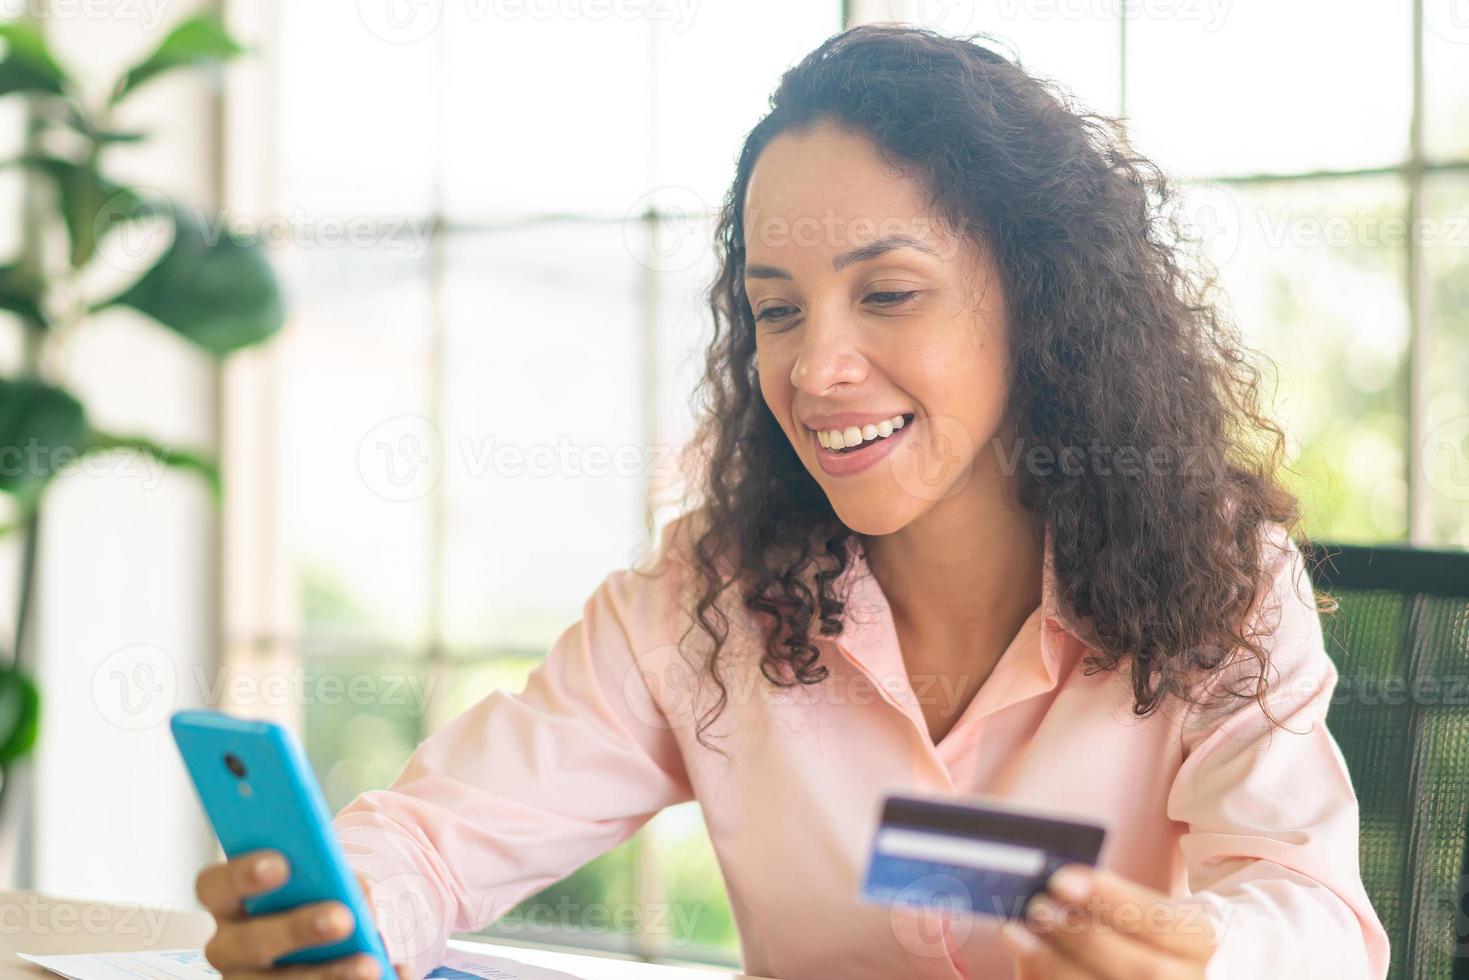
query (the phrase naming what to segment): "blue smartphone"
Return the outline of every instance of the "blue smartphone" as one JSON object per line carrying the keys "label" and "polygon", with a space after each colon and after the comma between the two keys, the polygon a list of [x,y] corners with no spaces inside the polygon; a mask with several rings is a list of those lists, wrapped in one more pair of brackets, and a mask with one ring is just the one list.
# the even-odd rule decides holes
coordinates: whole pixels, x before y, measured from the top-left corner
{"label": "blue smartphone", "polygon": [[290,869],[286,883],[277,889],[244,899],[245,912],[252,915],[279,911],[322,900],[340,901],[353,912],[354,932],[342,940],[301,949],[278,959],[277,964],[318,962],[366,952],[379,962],[382,980],[393,980],[396,976],[362,892],[333,831],[330,814],[302,750],[287,729],[270,722],[237,719],[215,711],[191,710],[175,712],[169,725],[184,762],[226,856],[232,857],[266,847],[283,853]]}

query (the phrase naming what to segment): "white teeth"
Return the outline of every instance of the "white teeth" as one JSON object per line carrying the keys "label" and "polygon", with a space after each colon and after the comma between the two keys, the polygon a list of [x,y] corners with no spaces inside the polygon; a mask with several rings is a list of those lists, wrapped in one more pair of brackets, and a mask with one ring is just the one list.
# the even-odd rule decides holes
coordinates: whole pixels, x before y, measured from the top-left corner
{"label": "white teeth", "polygon": [[905,420],[901,414],[890,419],[886,419],[874,424],[868,424],[862,427],[852,426],[842,429],[817,430],[816,435],[821,446],[834,451],[857,446],[866,441],[888,437],[904,426]]}

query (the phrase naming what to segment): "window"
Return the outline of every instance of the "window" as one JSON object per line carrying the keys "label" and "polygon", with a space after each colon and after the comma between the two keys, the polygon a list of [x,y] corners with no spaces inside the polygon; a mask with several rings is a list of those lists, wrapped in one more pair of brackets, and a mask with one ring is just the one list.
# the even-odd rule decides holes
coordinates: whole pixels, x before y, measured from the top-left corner
{"label": "window", "polygon": [[1469,231],[1469,26],[1450,0],[1396,6],[1365,0],[1212,3],[1129,0],[1024,0],[988,5],[898,0],[894,8],[918,23],[949,33],[984,31],[1007,43],[1026,66],[1055,79],[1093,110],[1124,115],[1133,143],[1186,189],[1186,207],[1213,260],[1236,323],[1275,364],[1277,410],[1290,438],[1290,481],[1305,505],[1304,529],[1313,536],[1341,542],[1408,541],[1422,545],[1469,547],[1469,405],[1463,380],[1469,367],[1469,295],[1464,291]]}
{"label": "window", "polygon": [[[291,670],[306,693],[297,719],[333,809],[393,778],[419,739],[496,687],[516,689],[608,572],[627,565],[669,513],[660,506],[675,490],[663,448],[681,444],[693,429],[689,404],[707,319],[701,293],[713,273],[710,218],[723,196],[743,134],[757,121],[780,73],[841,26],[840,3],[710,0],[692,5],[418,4],[381,19],[372,3],[333,9],[289,3],[258,25],[258,45],[275,53],[275,98],[258,129],[232,141],[236,172],[274,171],[270,210],[292,217],[291,244],[277,256],[291,298],[291,323],[271,353],[232,366],[231,563],[229,662],[235,671]],[[734,925],[697,805],[663,813],[631,840],[515,909],[489,931],[500,938],[601,947],[644,957],[736,962]],[[364,676],[378,681],[367,698],[343,693]],[[260,167],[260,146],[278,147],[276,167]]]}

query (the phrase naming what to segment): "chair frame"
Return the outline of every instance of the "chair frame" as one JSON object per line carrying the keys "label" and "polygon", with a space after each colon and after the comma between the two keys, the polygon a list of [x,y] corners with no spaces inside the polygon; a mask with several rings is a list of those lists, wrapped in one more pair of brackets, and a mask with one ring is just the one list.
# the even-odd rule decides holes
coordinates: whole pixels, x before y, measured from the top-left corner
{"label": "chair frame", "polygon": [[[1408,596],[1407,641],[1409,675],[1417,677],[1421,653],[1416,638],[1427,597],[1469,600],[1469,551],[1422,549],[1403,546],[1364,546],[1311,542],[1303,548],[1314,588],[1324,592],[1382,590]],[[1466,818],[1466,843],[1461,858],[1460,879],[1453,891],[1458,920],[1469,923],[1465,884],[1469,882],[1469,818]],[[1456,934],[1457,946],[1451,980],[1469,980],[1469,935]],[[1403,960],[1406,977],[1417,977],[1421,969],[1416,949],[1408,949]],[[1417,936],[1417,896],[1408,906],[1407,936]],[[1404,869],[1403,894],[1413,896],[1413,867],[1410,862]],[[1416,758],[1409,774],[1409,785],[1415,789],[1422,784]],[[1416,843],[1425,831],[1415,820],[1409,830],[1409,841]],[[1421,738],[1417,728],[1419,715],[1413,715],[1412,745]]]}

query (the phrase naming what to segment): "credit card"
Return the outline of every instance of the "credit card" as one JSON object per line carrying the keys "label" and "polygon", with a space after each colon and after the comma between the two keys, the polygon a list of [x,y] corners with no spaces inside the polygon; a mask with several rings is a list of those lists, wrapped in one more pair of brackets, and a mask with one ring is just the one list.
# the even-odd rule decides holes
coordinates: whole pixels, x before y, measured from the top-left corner
{"label": "credit card", "polygon": [[1020,918],[1029,899],[1043,889],[1050,876],[1067,862],[1095,866],[1107,831],[1101,825],[1034,812],[1011,803],[979,798],[954,799],[893,795],[886,798],[859,896],[865,901],[958,914]]}

